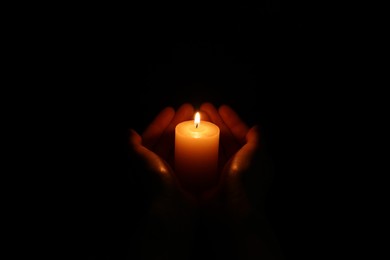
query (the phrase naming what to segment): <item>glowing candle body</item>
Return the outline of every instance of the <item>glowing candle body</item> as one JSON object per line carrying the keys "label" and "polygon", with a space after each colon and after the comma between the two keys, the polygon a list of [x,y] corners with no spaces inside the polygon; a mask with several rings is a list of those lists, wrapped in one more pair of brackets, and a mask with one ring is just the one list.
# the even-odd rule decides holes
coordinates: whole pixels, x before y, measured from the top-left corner
{"label": "glowing candle body", "polygon": [[217,125],[206,121],[195,123],[194,120],[190,120],[178,124],[175,129],[175,171],[179,180],[187,189],[194,190],[201,190],[206,189],[217,181],[218,177],[218,155],[220,130]]}

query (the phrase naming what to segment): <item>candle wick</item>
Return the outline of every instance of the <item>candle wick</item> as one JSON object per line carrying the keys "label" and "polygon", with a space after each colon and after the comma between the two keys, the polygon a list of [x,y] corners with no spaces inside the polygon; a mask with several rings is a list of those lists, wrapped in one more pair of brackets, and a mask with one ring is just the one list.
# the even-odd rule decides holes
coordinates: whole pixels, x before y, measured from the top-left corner
{"label": "candle wick", "polygon": [[198,128],[199,123],[196,123],[196,128]]}

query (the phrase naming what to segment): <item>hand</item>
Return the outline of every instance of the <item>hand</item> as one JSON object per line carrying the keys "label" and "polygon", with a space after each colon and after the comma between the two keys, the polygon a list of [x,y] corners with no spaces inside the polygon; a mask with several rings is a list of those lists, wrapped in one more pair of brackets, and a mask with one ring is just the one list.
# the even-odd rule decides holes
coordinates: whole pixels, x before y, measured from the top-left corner
{"label": "hand", "polygon": [[179,123],[186,120],[192,119],[194,115],[194,110],[191,104],[183,104],[176,112],[172,107],[168,107],[162,110],[145,130],[141,135],[131,129],[129,140],[131,156],[135,158],[132,162],[143,164],[134,168],[138,169],[131,174],[139,173],[141,177],[144,181],[144,189],[145,194],[136,194],[143,200],[147,199],[147,204],[148,212],[143,218],[146,223],[141,229],[141,233],[135,235],[139,245],[134,247],[133,251],[141,251],[137,253],[131,252],[136,255],[141,259],[186,259],[190,251],[189,247],[191,244],[193,231],[196,200],[192,195],[182,188],[173,171],[174,137],[175,126]]}
{"label": "hand", "polygon": [[[255,221],[247,221],[257,214],[257,208],[264,199],[269,178],[263,168],[260,144],[260,134],[257,126],[249,127],[232,108],[226,105],[220,106],[218,110],[210,103],[203,103],[200,108],[202,120],[210,121],[217,125],[220,129],[219,168],[219,179],[217,185],[197,196],[185,189],[176,177],[173,169],[174,143],[175,126],[182,121],[194,119],[194,108],[189,104],[184,104],[176,111],[170,107],[163,109],[141,135],[132,130],[130,132],[130,148],[143,164],[148,173],[158,178],[156,182],[160,184],[160,193],[156,195],[151,208],[154,213],[167,219],[174,217],[185,218],[192,215],[199,207],[208,217],[224,221],[229,224],[244,243],[242,250],[246,251],[256,251],[256,245],[263,242],[258,241],[256,232],[260,229],[262,239],[273,234]],[[253,245],[253,236],[255,241],[254,247],[246,248],[248,243]],[[262,221],[265,215],[260,213]],[[252,252],[248,254],[256,255]]]}
{"label": "hand", "polygon": [[191,204],[196,203],[196,199],[188,192],[182,188],[175,175],[173,170],[174,150],[174,135],[176,125],[183,121],[192,119],[194,115],[194,109],[192,105],[185,103],[176,111],[171,107],[167,107],[160,112],[140,136],[135,130],[130,129],[130,150],[135,157],[143,164],[143,167],[148,173],[157,182],[158,190],[162,193],[155,197],[159,198],[164,197],[166,201],[182,199]]}
{"label": "hand", "polygon": [[[158,177],[161,181],[165,193],[179,193],[188,200],[195,204],[199,203],[206,204],[214,200],[223,193],[228,197],[228,201],[235,204],[230,206],[234,207],[239,207],[240,211],[232,210],[234,212],[240,212],[244,215],[250,208],[249,202],[242,181],[244,174],[249,172],[249,169],[253,168],[253,158],[259,150],[259,132],[257,126],[249,128],[241,119],[235,111],[228,106],[222,105],[218,110],[210,103],[203,103],[200,108],[202,116],[202,120],[210,121],[216,124],[220,129],[219,170],[218,176],[220,176],[218,183],[209,190],[204,192],[200,197],[195,197],[181,185],[176,177],[173,169],[174,141],[174,136],[175,126],[182,121],[193,119],[194,113],[194,109],[192,105],[188,104],[184,104],[175,112],[173,108],[167,107],[160,112],[146,129],[141,136],[133,130],[130,131],[130,143],[131,149],[144,163],[145,168]],[[265,174],[260,172],[258,175]]]}
{"label": "hand", "polygon": [[207,120],[216,124],[220,129],[220,139],[219,160],[220,178],[218,184],[212,189],[204,193],[202,197],[203,201],[209,202],[222,194],[226,195],[226,201],[232,209],[232,212],[236,212],[242,214],[246,214],[251,207],[248,200],[243,184],[243,175],[253,168],[253,158],[259,150],[259,141],[260,137],[257,125],[249,128],[232,108],[226,105],[222,105],[218,110],[210,103],[205,103],[201,105],[200,109],[205,115]]}
{"label": "hand", "polygon": [[[219,193],[225,184],[229,190],[237,189],[241,175],[249,169],[253,157],[258,149],[259,143],[259,135],[257,127],[249,128],[229,106],[224,105],[220,107],[219,111],[210,103],[203,103],[200,108],[202,115],[202,120],[210,121],[216,124],[220,129],[219,169],[221,173],[217,173],[220,177],[218,184],[214,187],[203,194],[200,199],[204,201],[208,201]],[[165,189],[173,189],[175,188],[193,200],[197,200],[191,194],[184,189],[178,181],[173,171],[174,137],[175,126],[182,121],[193,119],[194,113],[194,108],[189,104],[183,104],[176,112],[170,107],[163,109],[146,129],[141,136],[133,130],[130,131],[130,146],[135,155],[142,159],[145,167],[158,176],[164,184]]]}

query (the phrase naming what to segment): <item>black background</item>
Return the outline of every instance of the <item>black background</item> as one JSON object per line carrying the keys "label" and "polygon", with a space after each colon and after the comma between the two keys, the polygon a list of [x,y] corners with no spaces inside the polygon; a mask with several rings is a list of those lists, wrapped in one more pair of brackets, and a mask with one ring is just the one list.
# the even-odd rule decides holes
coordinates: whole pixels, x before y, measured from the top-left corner
{"label": "black background", "polygon": [[328,69],[325,61],[333,59],[330,48],[323,48],[326,32],[315,17],[317,13],[300,4],[268,0],[250,4],[204,4],[190,3],[170,4],[164,3],[149,5],[138,4],[73,6],[52,29],[54,37],[50,46],[54,68],[50,69],[56,90],[51,102],[62,109],[52,117],[60,120],[58,128],[66,129],[66,134],[60,136],[60,146],[70,148],[66,158],[62,158],[63,182],[69,184],[62,195],[60,214],[65,217],[58,232],[67,237],[63,253],[77,250],[79,255],[87,256],[91,259],[123,259],[128,252],[131,233],[137,225],[138,213],[135,190],[129,190],[135,183],[129,183],[129,168],[127,154],[127,132],[130,127],[141,133],[163,107],[172,106],[176,108],[186,101],[192,103],[195,107],[206,101],[216,105],[227,104],[233,107],[249,125],[260,124],[264,148],[272,162],[274,181],[267,202],[268,215],[287,259],[298,258],[314,259],[313,255],[324,254],[336,246],[337,242],[328,240],[336,221],[338,206],[331,205],[329,191],[339,189],[333,181],[338,173],[331,168],[335,159],[332,155],[335,119],[332,111],[338,101],[338,92],[330,83],[337,68]]}

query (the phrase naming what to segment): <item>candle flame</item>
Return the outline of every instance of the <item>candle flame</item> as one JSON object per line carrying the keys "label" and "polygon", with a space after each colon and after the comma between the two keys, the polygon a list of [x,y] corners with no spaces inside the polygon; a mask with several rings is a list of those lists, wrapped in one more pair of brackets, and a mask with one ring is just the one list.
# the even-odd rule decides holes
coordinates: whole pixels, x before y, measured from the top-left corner
{"label": "candle flame", "polygon": [[198,127],[200,123],[200,113],[198,112],[196,112],[194,122],[196,128],[198,128]]}

